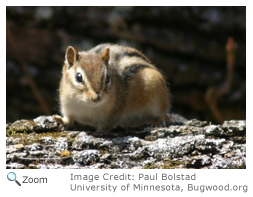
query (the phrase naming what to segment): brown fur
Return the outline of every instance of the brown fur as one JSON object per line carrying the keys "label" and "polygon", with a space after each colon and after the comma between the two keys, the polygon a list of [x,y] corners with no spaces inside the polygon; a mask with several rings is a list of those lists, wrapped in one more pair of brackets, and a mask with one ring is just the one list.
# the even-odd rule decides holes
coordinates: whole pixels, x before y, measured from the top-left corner
{"label": "brown fur", "polygon": [[[60,86],[60,96],[61,110],[63,117],[61,122],[65,124],[69,124],[74,121],[96,127],[98,132],[107,131],[118,125],[123,126],[132,126],[146,124],[159,124],[163,121],[170,106],[169,95],[165,80],[163,76],[150,61],[147,57],[135,49],[118,45],[104,44],[96,47],[86,52],[78,52],[72,47],[68,47],[66,54],[66,60],[63,69],[63,74]],[[83,76],[83,82],[79,82],[75,79],[78,71]],[[106,77],[110,79],[106,83]]]}

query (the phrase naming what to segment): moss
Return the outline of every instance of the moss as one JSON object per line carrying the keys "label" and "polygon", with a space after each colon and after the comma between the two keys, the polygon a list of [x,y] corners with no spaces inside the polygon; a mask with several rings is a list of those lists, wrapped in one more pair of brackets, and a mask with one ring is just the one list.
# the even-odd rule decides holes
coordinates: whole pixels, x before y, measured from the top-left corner
{"label": "moss", "polygon": [[25,168],[26,169],[40,169],[35,165],[30,165]]}
{"label": "moss", "polygon": [[38,126],[34,121],[30,120],[21,120],[14,122],[14,123],[7,127],[6,132],[6,136],[10,137],[11,136],[17,133],[30,133],[34,131],[32,130]]}
{"label": "moss", "polygon": [[160,164],[153,162],[144,166],[144,169],[170,169],[179,168],[179,165],[185,165],[185,162],[180,161],[176,161],[169,159],[166,160],[162,163]]}
{"label": "moss", "polygon": [[155,169],[156,167],[155,168],[155,163],[153,161],[152,163],[146,164],[144,167],[144,169]]}
{"label": "moss", "polygon": [[52,137],[53,139],[57,139],[59,137],[66,137],[69,132],[64,131],[62,132],[51,132],[37,133],[33,132],[29,134],[25,133],[27,132],[21,133],[12,133],[11,137],[17,138],[21,139],[19,141],[20,144],[29,145],[30,145],[34,143],[38,143],[42,137]]}

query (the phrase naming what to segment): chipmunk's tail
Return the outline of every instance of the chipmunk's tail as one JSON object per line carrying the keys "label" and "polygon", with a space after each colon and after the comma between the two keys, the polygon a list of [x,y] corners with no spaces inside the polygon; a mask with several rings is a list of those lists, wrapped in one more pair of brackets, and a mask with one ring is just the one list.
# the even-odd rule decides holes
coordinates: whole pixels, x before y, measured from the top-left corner
{"label": "chipmunk's tail", "polygon": [[165,118],[166,126],[173,125],[183,125],[186,124],[184,123],[188,121],[187,119],[180,115],[172,113],[167,113]]}

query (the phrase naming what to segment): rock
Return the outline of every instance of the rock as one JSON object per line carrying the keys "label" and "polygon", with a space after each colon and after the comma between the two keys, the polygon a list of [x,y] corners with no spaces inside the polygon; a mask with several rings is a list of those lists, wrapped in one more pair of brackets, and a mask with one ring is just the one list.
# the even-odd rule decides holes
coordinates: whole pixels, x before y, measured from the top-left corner
{"label": "rock", "polygon": [[54,144],[55,143],[53,139],[51,138],[53,137],[41,137],[39,140],[41,144],[49,145],[50,144]]}
{"label": "rock", "polygon": [[79,150],[83,150],[85,148],[98,148],[99,146],[99,145],[103,144],[104,139],[96,138],[92,136],[88,135],[84,132],[80,132],[76,137],[74,142],[73,145],[73,149]]}
{"label": "rock", "polygon": [[38,133],[41,132],[46,132],[58,130],[60,129],[59,127],[59,123],[58,123],[54,120],[52,116],[40,116],[33,120],[19,120],[14,122],[14,123],[6,125],[7,135],[11,135],[14,133],[25,133],[23,132],[29,133],[33,132],[33,131]]}
{"label": "rock", "polygon": [[6,169],[24,169],[26,166],[24,164],[16,163],[10,163],[12,164],[7,164],[6,167]]}
{"label": "rock", "polygon": [[59,128],[59,124],[54,120],[52,116],[40,116],[36,118],[33,121],[37,124],[36,127],[37,131],[42,131],[40,132],[46,131],[57,130]]}
{"label": "rock", "polygon": [[55,149],[58,150],[62,150],[60,151],[67,150],[68,150],[70,145],[71,145],[71,143],[68,138],[64,137],[60,137],[60,139],[59,137],[55,143]]}
{"label": "rock", "polygon": [[[190,120],[184,125],[173,125],[163,128],[155,128],[149,127],[145,128],[141,131],[119,129],[107,134],[102,134],[98,137],[88,130],[82,131],[64,131],[54,132],[58,129],[50,116],[36,118],[32,123],[26,120],[18,121],[7,125],[6,130],[6,168],[67,169],[101,169],[124,168],[128,169],[177,168],[197,168],[214,169],[227,168],[231,169],[246,168],[246,121],[240,120],[225,121],[223,125],[209,125],[206,121]],[[17,132],[10,132],[10,129],[15,127]]]}
{"label": "rock", "polygon": [[99,155],[100,155],[98,150],[83,150],[85,151],[76,152],[78,151],[73,151],[73,159],[75,163],[78,163],[84,165],[88,165],[93,164],[99,161]]}

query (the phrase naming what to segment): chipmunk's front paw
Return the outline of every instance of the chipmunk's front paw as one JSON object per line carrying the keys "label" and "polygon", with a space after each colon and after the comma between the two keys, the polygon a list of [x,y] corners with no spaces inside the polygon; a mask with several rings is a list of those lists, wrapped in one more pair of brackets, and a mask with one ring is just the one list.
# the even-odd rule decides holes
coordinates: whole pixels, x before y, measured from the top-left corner
{"label": "chipmunk's front paw", "polygon": [[165,120],[161,118],[158,118],[154,120],[153,123],[152,125],[151,123],[151,127],[166,127],[167,125],[166,126],[166,121]]}
{"label": "chipmunk's front paw", "polygon": [[59,116],[60,115],[55,115],[54,114],[53,119],[60,124],[59,129],[62,130],[68,128],[70,124],[70,122],[68,118]]}

